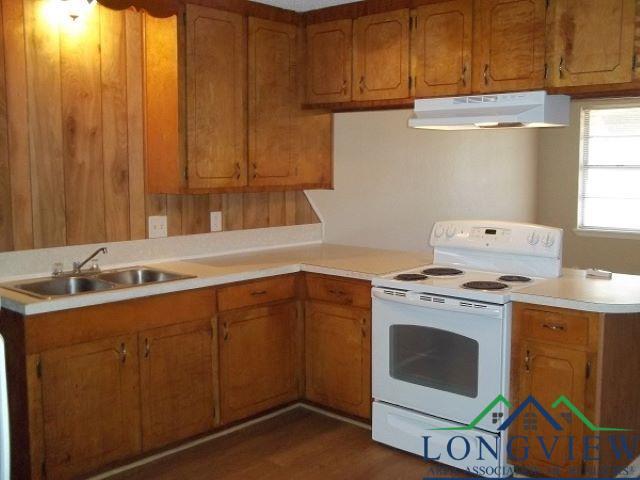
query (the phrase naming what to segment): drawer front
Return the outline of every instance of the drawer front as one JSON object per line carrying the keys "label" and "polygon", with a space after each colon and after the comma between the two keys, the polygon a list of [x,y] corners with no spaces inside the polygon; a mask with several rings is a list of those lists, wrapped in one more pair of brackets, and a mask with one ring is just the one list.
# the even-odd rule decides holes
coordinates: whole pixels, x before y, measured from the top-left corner
{"label": "drawer front", "polygon": [[312,299],[317,300],[369,309],[371,306],[371,284],[366,281],[351,281],[317,275],[307,275],[306,281],[308,297]]}
{"label": "drawer front", "polygon": [[254,281],[221,288],[218,291],[218,307],[219,311],[225,311],[293,298],[296,296],[296,281],[295,276],[282,276],[268,279]]}
{"label": "drawer front", "polygon": [[589,339],[589,316],[578,312],[569,311],[563,312],[549,310],[525,309],[523,313],[524,317],[524,321],[527,337],[547,341],[586,346]]}

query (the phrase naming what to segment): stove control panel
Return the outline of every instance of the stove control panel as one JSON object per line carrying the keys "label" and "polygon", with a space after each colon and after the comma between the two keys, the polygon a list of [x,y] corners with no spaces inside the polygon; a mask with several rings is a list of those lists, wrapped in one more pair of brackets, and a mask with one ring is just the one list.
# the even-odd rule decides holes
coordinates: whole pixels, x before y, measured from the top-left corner
{"label": "stove control panel", "polygon": [[536,257],[561,258],[562,250],[562,240],[563,230],[539,225],[507,222],[483,221],[449,221],[447,222],[437,222],[432,231],[430,242],[431,246],[435,248],[441,247],[454,248],[532,256]]}

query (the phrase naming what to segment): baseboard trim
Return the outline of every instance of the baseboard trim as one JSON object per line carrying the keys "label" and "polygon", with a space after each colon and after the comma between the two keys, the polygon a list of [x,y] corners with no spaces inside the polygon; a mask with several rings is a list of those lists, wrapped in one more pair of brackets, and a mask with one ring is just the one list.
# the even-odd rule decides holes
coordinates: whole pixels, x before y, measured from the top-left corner
{"label": "baseboard trim", "polygon": [[370,430],[371,426],[364,423],[305,403],[299,402],[278,410],[218,432],[212,434],[186,443],[170,449],[148,456],[136,461],[99,474],[91,477],[87,480],[104,480],[116,475],[153,462],[155,461],[222,437],[289,412],[296,409],[301,408],[365,429]]}

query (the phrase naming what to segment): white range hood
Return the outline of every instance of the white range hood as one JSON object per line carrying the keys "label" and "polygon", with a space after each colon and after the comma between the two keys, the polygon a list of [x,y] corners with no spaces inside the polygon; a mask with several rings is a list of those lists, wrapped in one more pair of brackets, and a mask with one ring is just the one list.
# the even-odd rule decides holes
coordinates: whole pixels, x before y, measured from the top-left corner
{"label": "white range hood", "polygon": [[563,95],[550,95],[545,91],[526,92],[416,100],[414,113],[409,122],[409,127],[421,129],[452,130],[463,130],[489,128],[526,128],[559,127],[568,125],[570,116],[570,97]]}

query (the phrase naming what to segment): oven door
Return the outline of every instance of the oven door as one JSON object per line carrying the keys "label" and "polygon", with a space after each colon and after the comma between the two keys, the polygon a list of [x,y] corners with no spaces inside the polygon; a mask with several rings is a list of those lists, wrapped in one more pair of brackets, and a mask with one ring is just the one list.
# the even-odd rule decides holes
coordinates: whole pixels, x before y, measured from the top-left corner
{"label": "oven door", "polygon": [[[393,290],[375,287],[373,291],[373,393],[374,399],[468,425],[500,394],[507,395],[508,353],[509,306],[496,305],[473,301]],[[501,421],[488,414],[476,427],[496,431]],[[505,414],[504,405],[500,402],[491,412]]]}

